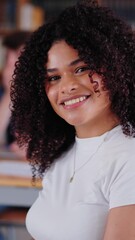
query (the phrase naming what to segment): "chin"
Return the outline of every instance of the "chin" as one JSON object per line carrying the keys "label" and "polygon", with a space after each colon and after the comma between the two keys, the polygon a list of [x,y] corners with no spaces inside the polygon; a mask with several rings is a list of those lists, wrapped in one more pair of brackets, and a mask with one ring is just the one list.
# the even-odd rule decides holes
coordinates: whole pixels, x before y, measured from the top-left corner
{"label": "chin", "polygon": [[72,119],[68,120],[70,119],[66,120],[68,119],[64,120],[69,124],[73,126],[79,126],[83,124],[85,122],[79,121],[79,119],[74,119],[70,120]]}

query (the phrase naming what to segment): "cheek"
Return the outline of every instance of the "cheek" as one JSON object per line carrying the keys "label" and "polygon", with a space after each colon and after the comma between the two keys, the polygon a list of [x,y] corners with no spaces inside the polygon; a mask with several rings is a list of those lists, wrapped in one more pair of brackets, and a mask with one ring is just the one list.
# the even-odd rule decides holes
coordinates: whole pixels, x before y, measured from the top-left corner
{"label": "cheek", "polygon": [[49,88],[49,84],[47,83],[45,83],[45,91],[47,96],[48,96]]}
{"label": "cheek", "polygon": [[51,86],[48,84],[46,84],[45,87],[45,91],[48,98],[52,106],[53,104],[54,106],[55,100],[56,102],[56,97],[57,95],[55,87]]}
{"label": "cheek", "polygon": [[90,83],[92,84],[94,92],[100,95],[101,92],[104,91],[104,86],[102,77],[96,73],[95,73],[92,75],[89,74]]}
{"label": "cheek", "polygon": [[102,92],[103,87],[103,83],[102,79],[98,74],[94,73],[94,74],[90,72],[85,76],[84,77],[83,79],[81,75],[80,80],[80,81],[82,84],[83,86],[85,82],[86,87],[90,88],[92,91],[98,95],[101,95],[99,94],[101,90]]}
{"label": "cheek", "polygon": [[[106,91],[102,91],[100,97],[99,96],[100,105],[101,105],[105,108],[110,109],[111,105],[110,98],[109,97],[109,93]],[[101,98],[101,102],[100,100]]]}

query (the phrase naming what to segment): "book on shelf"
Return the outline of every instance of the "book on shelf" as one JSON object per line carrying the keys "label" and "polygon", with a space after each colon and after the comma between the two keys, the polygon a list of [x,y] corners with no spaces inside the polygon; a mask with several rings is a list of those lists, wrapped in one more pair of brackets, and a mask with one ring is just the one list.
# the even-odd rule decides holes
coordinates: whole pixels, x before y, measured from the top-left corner
{"label": "book on shelf", "polygon": [[17,5],[17,1],[15,0],[0,0],[0,30],[13,29],[16,27],[16,17]]}
{"label": "book on shelf", "polygon": [[32,4],[30,1],[20,1],[20,5],[19,2],[19,0],[0,0],[0,30],[3,31],[9,30],[13,30],[17,28],[23,30],[34,30],[41,25],[44,21],[45,10],[41,7],[42,6]]}
{"label": "book on shelf", "polygon": [[22,6],[20,8],[19,24],[19,28],[23,30],[32,30],[32,31],[38,28],[44,21],[44,11],[41,7],[33,5],[34,4],[28,3],[24,3],[26,4],[22,4]]}

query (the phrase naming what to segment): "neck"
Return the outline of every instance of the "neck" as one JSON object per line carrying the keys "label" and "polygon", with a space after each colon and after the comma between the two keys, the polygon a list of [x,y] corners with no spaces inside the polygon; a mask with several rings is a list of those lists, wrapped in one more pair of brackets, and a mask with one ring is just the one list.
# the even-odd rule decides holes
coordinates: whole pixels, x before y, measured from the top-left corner
{"label": "neck", "polygon": [[101,135],[104,134],[104,133],[109,131],[118,125],[119,125],[119,122],[117,118],[115,118],[110,121],[109,122],[109,118],[107,122],[106,120],[101,123],[103,124],[99,124],[99,120],[97,125],[95,121],[93,124],[89,124],[88,126],[78,127],[76,129],[76,134],[78,138],[85,138],[96,137]]}

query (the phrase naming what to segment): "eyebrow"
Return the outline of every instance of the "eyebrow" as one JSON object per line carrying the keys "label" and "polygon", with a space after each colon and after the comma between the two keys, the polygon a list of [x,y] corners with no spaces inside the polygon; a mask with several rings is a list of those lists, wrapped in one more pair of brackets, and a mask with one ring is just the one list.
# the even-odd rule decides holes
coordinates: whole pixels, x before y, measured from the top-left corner
{"label": "eyebrow", "polygon": [[77,64],[78,64],[78,63],[83,61],[83,60],[79,58],[75,60],[70,63],[69,66],[73,66]]}
{"label": "eyebrow", "polygon": [[[75,60],[68,64],[70,65],[67,66],[73,66],[83,61],[83,60],[79,58]],[[58,70],[57,68],[49,68],[51,69],[46,69],[46,71],[52,73],[50,72],[54,72]]]}

